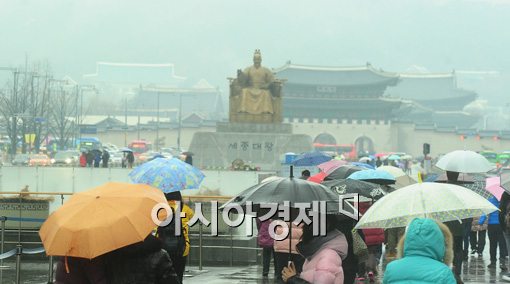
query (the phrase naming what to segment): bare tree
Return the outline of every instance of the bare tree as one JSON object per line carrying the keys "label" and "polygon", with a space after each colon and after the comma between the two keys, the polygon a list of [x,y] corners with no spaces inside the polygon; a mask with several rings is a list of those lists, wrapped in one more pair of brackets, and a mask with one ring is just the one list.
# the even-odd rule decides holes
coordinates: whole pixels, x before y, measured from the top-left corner
{"label": "bare tree", "polygon": [[76,116],[76,107],[77,107],[75,95],[73,91],[66,90],[62,85],[58,85],[52,95],[52,101],[53,105],[50,109],[50,132],[58,141],[58,145],[60,149],[64,149],[74,136],[75,130],[75,122],[72,118]]}

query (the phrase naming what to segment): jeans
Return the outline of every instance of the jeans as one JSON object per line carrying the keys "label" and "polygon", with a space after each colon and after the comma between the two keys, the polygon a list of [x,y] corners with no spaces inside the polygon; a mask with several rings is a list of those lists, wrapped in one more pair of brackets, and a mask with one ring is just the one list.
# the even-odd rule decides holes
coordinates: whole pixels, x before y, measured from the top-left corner
{"label": "jeans", "polygon": [[185,256],[180,256],[182,257],[177,257],[173,260],[173,265],[177,275],[182,283],[184,273],[186,262],[187,257]]}
{"label": "jeans", "polygon": [[504,258],[508,255],[506,243],[501,226],[498,224],[489,224],[488,227],[488,232],[490,247],[490,258],[491,262],[495,262],[497,259],[497,254],[498,244],[499,246],[499,259]]}
{"label": "jeans", "polygon": [[[464,233],[463,246],[465,253],[466,251],[466,256],[469,251],[471,227],[471,222],[463,222],[464,229]],[[472,219],[471,220],[472,222]]]}
{"label": "jeans", "polygon": [[463,257],[463,253],[464,255],[463,248],[463,236],[455,236],[453,239],[453,247],[454,257],[453,262],[454,274],[461,276]]}
{"label": "jeans", "polygon": [[476,250],[478,253],[482,254],[486,243],[486,237],[487,231],[485,230],[481,230],[483,231],[474,231],[470,232],[470,240],[471,248],[472,250]]}
{"label": "jeans", "polygon": [[[269,271],[269,268],[271,260],[273,257],[274,252],[273,247],[264,247],[262,252],[263,258],[263,275],[268,275]],[[275,275],[276,273],[276,261],[274,261],[275,269]]]}

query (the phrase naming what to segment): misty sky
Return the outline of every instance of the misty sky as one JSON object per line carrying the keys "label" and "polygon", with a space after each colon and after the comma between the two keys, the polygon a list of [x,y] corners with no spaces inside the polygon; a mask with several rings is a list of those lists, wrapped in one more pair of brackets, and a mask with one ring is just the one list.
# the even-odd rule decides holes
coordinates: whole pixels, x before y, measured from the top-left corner
{"label": "misty sky", "polygon": [[328,65],[362,65],[369,61],[376,67],[391,71],[402,72],[414,65],[424,67],[431,72],[448,72],[452,70],[479,70],[500,72],[500,77],[490,79],[481,92],[490,96],[508,94],[503,78],[510,78],[510,0],[383,0],[329,1],[263,0],[250,1],[234,0],[153,0],[147,1],[105,0],[0,0],[0,66],[15,66],[23,63],[26,55],[32,60],[48,60],[57,76],[69,75],[80,82],[82,74],[95,73],[95,61],[146,63],[175,63],[176,74],[197,80],[203,78],[226,92],[226,77],[234,76],[236,69],[249,66],[254,48],[261,49],[265,66],[273,68],[281,67],[288,59],[297,64]]}

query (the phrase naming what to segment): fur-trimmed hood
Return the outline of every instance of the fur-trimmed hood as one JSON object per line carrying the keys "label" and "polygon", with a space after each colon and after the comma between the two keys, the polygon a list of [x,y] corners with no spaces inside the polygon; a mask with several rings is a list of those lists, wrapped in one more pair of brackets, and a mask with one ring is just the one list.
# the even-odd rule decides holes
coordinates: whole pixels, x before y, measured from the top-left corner
{"label": "fur-trimmed hood", "polygon": [[453,258],[453,237],[447,226],[439,222],[429,219],[421,219],[417,218],[412,221],[409,226],[405,235],[401,239],[397,247],[398,258],[409,256],[422,256],[431,258],[442,262],[449,266],[452,264]]}

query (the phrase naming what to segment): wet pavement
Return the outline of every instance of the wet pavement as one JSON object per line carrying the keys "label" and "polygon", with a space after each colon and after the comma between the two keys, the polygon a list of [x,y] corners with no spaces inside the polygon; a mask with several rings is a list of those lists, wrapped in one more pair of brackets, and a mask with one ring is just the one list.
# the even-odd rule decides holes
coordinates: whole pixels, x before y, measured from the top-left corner
{"label": "wet pavement", "polygon": [[[273,271],[269,273],[270,277],[266,278],[262,277],[262,269],[260,265],[252,265],[241,267],[203,267],[202,271],[198,270],[198,267],[192,266],[188,268],[185,277],[184,283],[204,283],[213,284],[246,283],[276,283],[272,277]],[[467,262],[464,262],[462,277],[465,283],[508,283],[501,280],[502,271],[499,267],[499,262],[496,269],[488,269],[489,259],[488,250],[486,250],[483,257],[470,256]],[[47,283],[48,277],[48,263],[36,262],[38,263],[23,263],[21,276],[23,284],[38,284]],[[5,284],[13,284],[15,277],[15,263],[8,262],[3,264],[11,267],[10,269],[0,269],[1,277],[0,283]],[[376,283],[380,283],[382,279],[377,279]]]}

